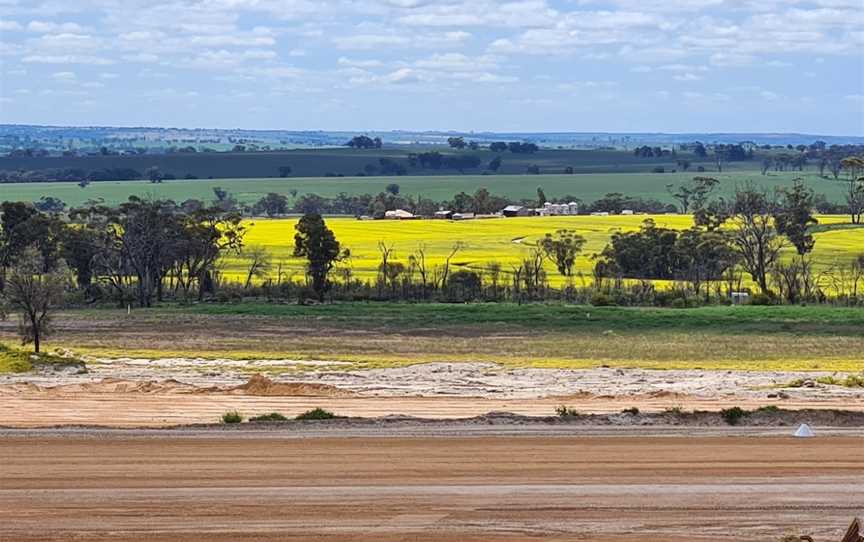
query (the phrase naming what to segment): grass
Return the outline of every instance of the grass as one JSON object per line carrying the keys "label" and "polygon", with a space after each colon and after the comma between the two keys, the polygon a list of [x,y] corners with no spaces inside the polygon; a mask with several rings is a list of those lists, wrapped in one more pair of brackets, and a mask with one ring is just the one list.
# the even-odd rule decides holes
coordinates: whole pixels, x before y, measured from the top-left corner
{"label": "grass", "polygon": [[13,349],[0,344],[0,374],[5,373],[19,373],[28,372],[33,369],[31,358],[31,353],[16,349]]}
{"label": "grass", "polygon": [[[864,349],[864,309],[811,306],[754,306],[671,309],[574,306],[561,304],[535,305],[497,304],[460,305],[428,304],[360,303],[308,306],[250,303],[233,305],[204,304],[133,311],[131,315],[116,309],[77,310],[59,315],[53,345],[96,357],[301,360],[348,362],[339,369],[361,369],[395,367],[427,362],[494,362],[509,367],[563,368],[632,367],[651,369],[784,370],[859,373],[864,369],[859,353]],[[14,335],[14,327],[0,324],[0,338]],[[298,368],[287,364],[282,373]],[[201,371],[211,370],[202,361]]]}
{"label": "grass", "polygon": [[519,305],[511,303],[461,304],[342,303],[311,306],[310,305],[251,303],[239,304],[203,304],[162,309],[167,312],[207,315],[250,315],[283,318],[298,321],[309,321],[362,329],[385,327],[395,331],[411,332],[416,330],[470,326],[492,328],[502,331],[525,330],[544,331],[636,333],[653,331],[744,335],[751,334],[792,333],[800,335],[864,335],[864,309],[831,307],[822,305],[804,306],[713,306],[685,309],[600,307],[560,304],[535,304]]}
{"label": "grass", "polygon": [[64,356],[43,352],[36,354],[29,350],[9,347],[0,342],[0,374],[9,373],[24,373],[32,371],[38,365],[54,363],[64,363],[77,362],[81,360]]}
{"label": "grass", "polygon": [[[270,178],[242,178],[174,180],[155,185],[147,181],[116,181],[96,182],[83,189],[75,183],[63,182],[1,184],[2,199],[13,201],[35,201],[44,196],[55,196],[71,206],[79,206],[89,199],[101,198],[112,204],[120,203],[132,195],[171,199],[179,202],[191,198],[209,201],[213,199],[213,188],[219,186],[231,192],[240,202],[253,203],[269,192],[284,194],[291,200],[290,192],[295,189],[299,196],[310,193],[331,197],[343,192],[350,194],[378,194],[390,183],[398,183],[402,194],[430,198],[437,201],[449,200],[460,191],[471,193],[484,186],[493,193],[515,199],[536,198],[536,188],[541,185],[548,197],[574,196],[588,202],[595,201],[611,191],[674,203],[665,188],[668,183],[678,184],[689,181],[697,172],[681,173],[583,173],[572,175],[459,175],[384,177],[350,177],[336,178],[314,177]],[[729,196],[739,184],[751,182],[771,190],[778,186],[790,186],[795,178],[801,177],[807,185],[834,201],[842,201],[845,183],[822,179],[815,173],[778,173],[762,177],[757,171],[733,171],[721,173],[708,173],[722,180],[719,193]]]}

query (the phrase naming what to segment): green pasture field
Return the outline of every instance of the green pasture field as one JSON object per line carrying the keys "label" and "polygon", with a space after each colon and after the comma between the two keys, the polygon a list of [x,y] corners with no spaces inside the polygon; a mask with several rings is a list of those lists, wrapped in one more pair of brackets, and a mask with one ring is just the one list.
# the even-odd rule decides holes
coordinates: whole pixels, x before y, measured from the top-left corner
{"label": "green pasture field", "polygon": [[[290,166],[294,177],[323,177],[329,174],[355,176],[369,164],[379,166],[379,158],[389,158],[410,169],[409,174],[423,176],[462,173],[453,169],[410,168],[408,161],[408,154],[433,150],[446,154],[474,155],[481,159],[482,165],[466,172],[480,174],[490,161],[497,157],[501,159],[499,174],[524,174],[528,165],[537,165],[543,173],[563,173],[565,167],[573,167],[575,172],[586,173],[650,172],[655,166],[663,166],[668,171],[675,169],[677,158],[691,160],[693,171],[701,164],[708,170],[714,168],[710,159],[700,159],[694,155],[682,152],[676,157],[645,158],[636,156],[630,151],[602,150],[542,149],[532,154],[497,153],[487,150],[471,150],[457,151],[439,147],[417,148],[350,149],[345,148],[303,149],[267,152],[210,152],[161,154],[58,157],[0,157],[0,171],[63,169],[75,168],[87,171],[111,168],[130,168],[142,173],[149,167],[158,166],[162,172],[180,178],[190,174],[202,179],[213,178],[258,178],[279,177],[279,167]],[[753,169],[759,167],[759,159],[728,164],[731,169]]]}
{"label": "green pasture field", "polygon": [[[291,191],[296,190],[299,195],[312,193],[331,197],[341,192],[355,195],[380,193],[391,183],[399,184],[402,194],[430,198],[436,201],[448,200],[461,191],[472,193],[483,186],[495,194],[515,199],[536,198],[537,187],[542,187],[549,198],[572,196],[587,202],[596,200],[611,192],[674,203],[665,186],[690,181],[696,172],[659,174],[645,173],[627,173],[556,175],[460,175],[385,177],[298,178],[170,180],[157,185],[146,181],[124,181],[96,182],[84,189],[70,182],[0,184],[0,201],[36,201],[45,196],[58,197],[70,206],[78,206],[91,199],[101,199],[110,204],[120,203],[132,195],[175,200],[179,202],[192,198],[208,201],[213,200],[213,187],[220,187],[229,191],[241,202],[253,203],[269,192],[284,194],[290,198]],[[818,194],[824,194],[829,200],[840,202],[843,198],[845,183],[822,178],[812,172],[781,172],[763,176],[757,171],[706,173],[721,180],[719,194],[730,195],[737,186],[751,182],[772,191],[776,187],[790,186],[796,178],[800,178]]]}

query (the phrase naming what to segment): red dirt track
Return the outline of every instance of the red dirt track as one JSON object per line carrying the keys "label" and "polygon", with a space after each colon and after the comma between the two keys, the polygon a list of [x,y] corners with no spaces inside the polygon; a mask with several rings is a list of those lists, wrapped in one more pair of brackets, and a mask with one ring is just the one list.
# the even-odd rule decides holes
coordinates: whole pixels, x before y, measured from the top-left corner
{"label": "red dirt track", "polygon": [[853,516],[864,511],[864,445],[861,438],[842,436],[799,440],[785,437],[625,436],[498,436],[421,438],[400,436],[317,437],[229,432],[212,434],[101,432],[62,435],[46,431],[20,435],[12,431],[0,436],[0,540],[159,541],[398,541],[409,540],[460,541],[583,540],[604,541],[778,541],[786,534],[812,534],[817,541],[837,541]]}

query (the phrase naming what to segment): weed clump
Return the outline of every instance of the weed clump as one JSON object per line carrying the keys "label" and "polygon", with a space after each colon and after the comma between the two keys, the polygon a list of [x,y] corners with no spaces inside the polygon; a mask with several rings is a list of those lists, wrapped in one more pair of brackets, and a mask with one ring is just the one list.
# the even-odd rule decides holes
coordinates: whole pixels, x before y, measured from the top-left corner
{"label": "weed clump", "polygon": [[243,420],[243,416],[239,412],[235,411],[230,411],[223,414],[221,419],[224,424],[240,424]]}
{"label": "weed clump", "polygon": [[574,409],[569,407],[565,405],[561,405],[555,408],[556,415],[562,418],[566,418],[575,417],[579,416],[579,412]]}
{"label": "weed clump", "polygon": [[732,426],[737,425],[742,421],[742,419],[750,415],[751,413],[739,407],[735,406],[730,408],[721,410],[720,414],[723,419],[727,424]]}
{"label": "weed clump", "polygon": [[337,418],[335,414],[331,412],[321,408],[316,408],[305,412],[299,415],[294,419],[298,420],[325,420]]}

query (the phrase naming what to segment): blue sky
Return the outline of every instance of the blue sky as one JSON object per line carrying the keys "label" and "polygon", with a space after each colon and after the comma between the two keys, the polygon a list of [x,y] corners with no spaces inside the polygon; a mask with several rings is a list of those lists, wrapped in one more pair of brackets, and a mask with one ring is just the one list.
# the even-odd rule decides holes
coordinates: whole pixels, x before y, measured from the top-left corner
{"label": "blue sky", "polygon": [[434,129],[516,131],[780,131],[864,135],[864,0],[64,0],[0,0],[0,123],[299,129]]}

